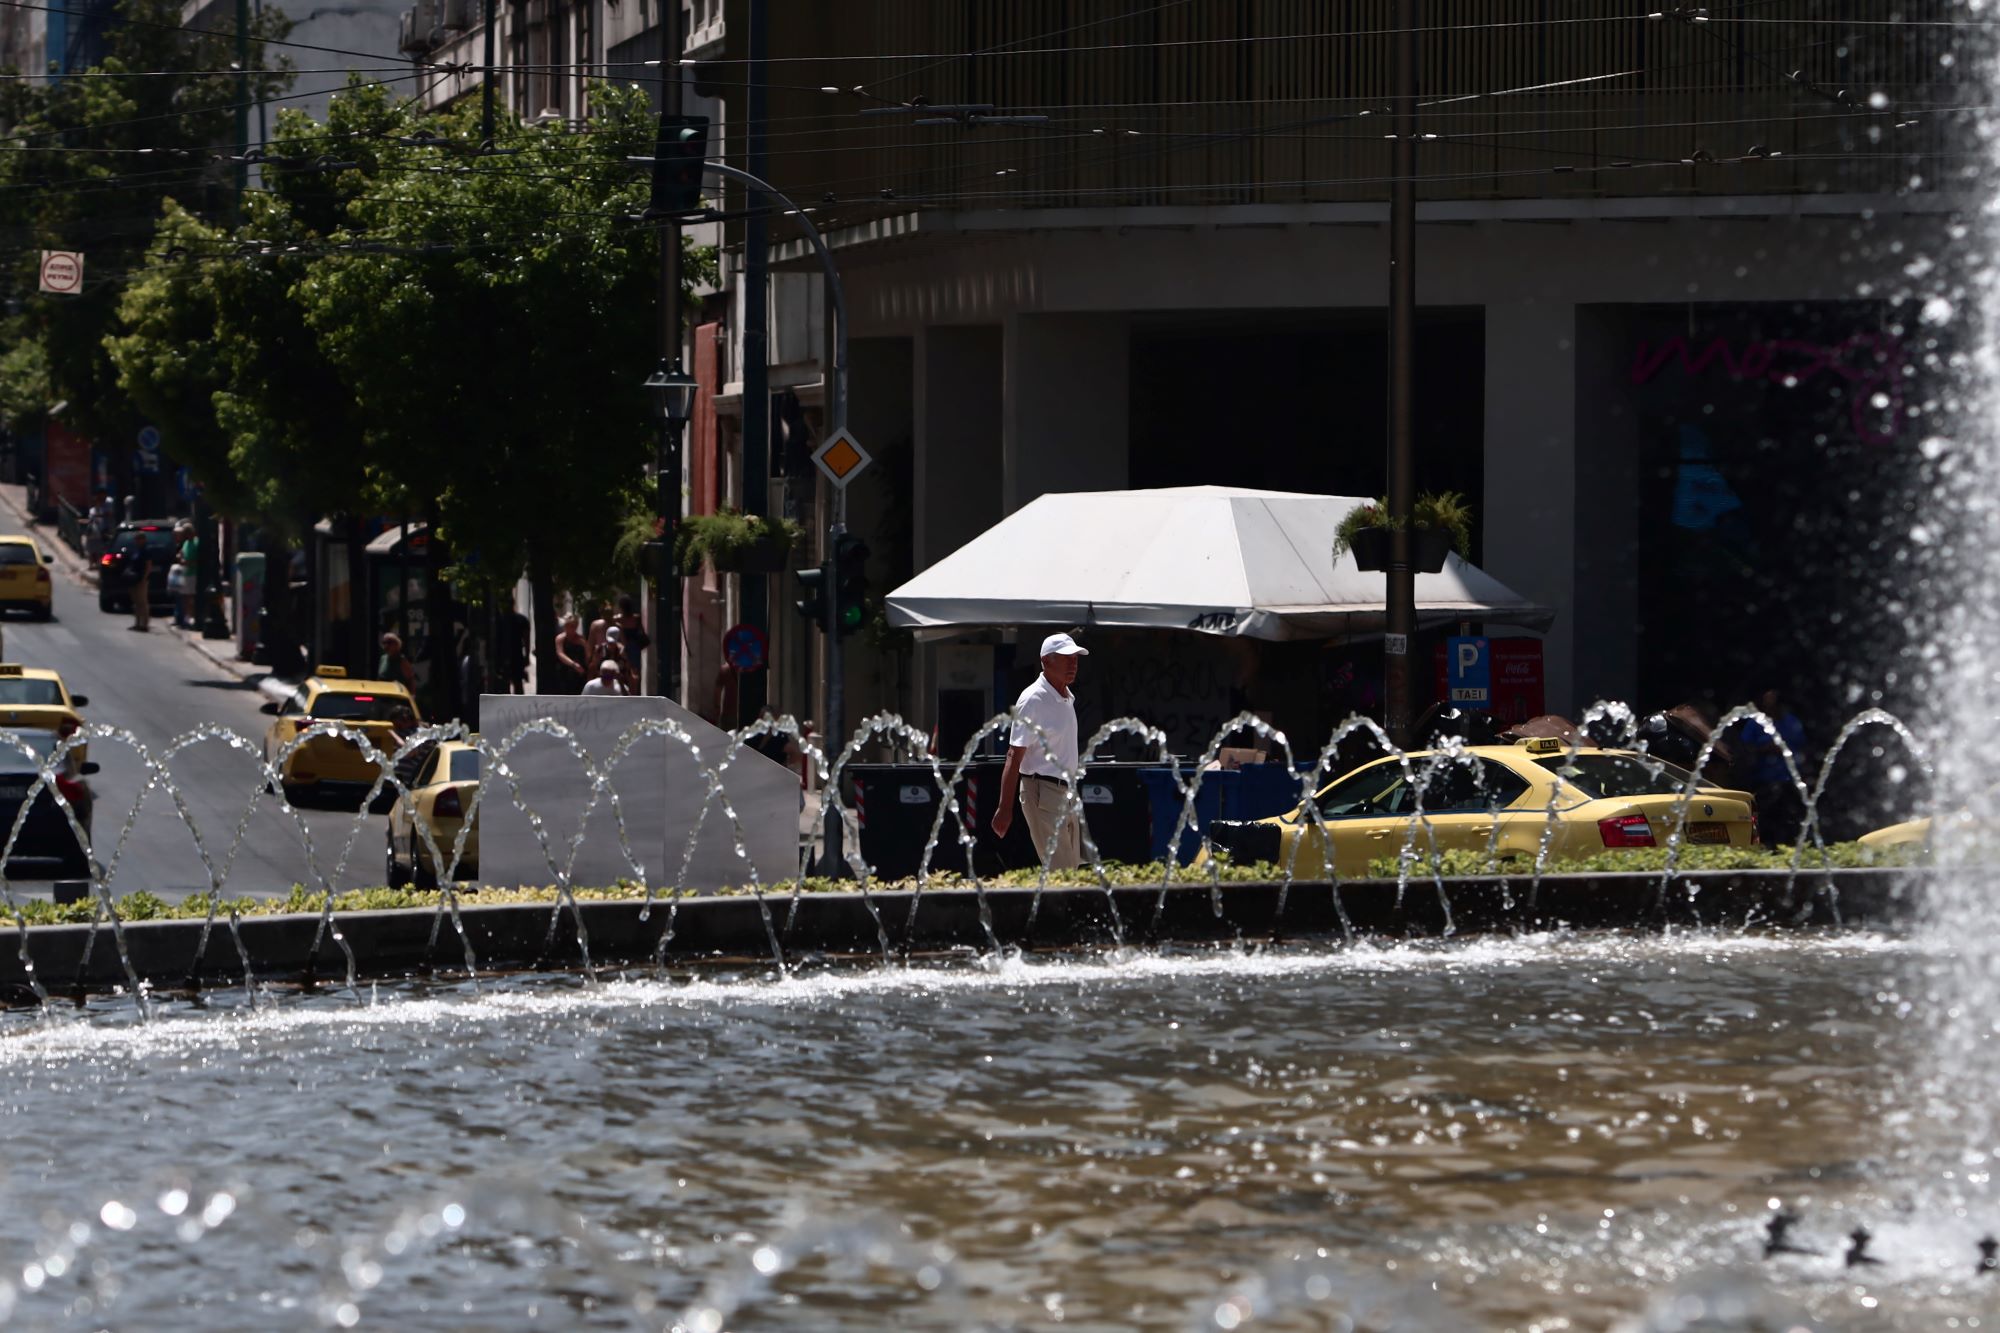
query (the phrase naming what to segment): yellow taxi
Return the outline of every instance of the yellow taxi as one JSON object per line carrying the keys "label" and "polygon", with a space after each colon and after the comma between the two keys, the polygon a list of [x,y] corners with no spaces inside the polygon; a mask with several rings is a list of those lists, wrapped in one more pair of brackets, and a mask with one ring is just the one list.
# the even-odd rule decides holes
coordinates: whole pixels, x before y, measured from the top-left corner
{"label": "yellow taxi", "polygon": [[27,535],[0,535],[0,609],[13,608],[27,611],[36,619],[49,619],[53,611],[53,583],[47,566],[53,562],[53,555],[42,551],[34,537]]}
{"label": "yellow taxi", "polygon": [[455,842],[470,813],[473,822],[453,876],[454,880],[476,878],[478,857],[477,816],[471,813],[479,787],[481,755],[473,738],[463,741],[442,741],[410,756],[418,761],[405,779],[410,794],[407,800],[398,800],[389,815],[385,867],[387,885],[401,888],[413,880],[422,888],[436,885],[439,867],[425,843],[419,827],[427,825],[439,857],[447,868],[451,866]]}
{"label": "yellow taxi", "polygon": [[[52,670],[25,666],[15,663],[0,663],[0,726],[47,730],[65,738],[84,725],[78,709],[88,704],[87,696],[70,694],[59,673]],[[72,753],[80,763],[87,758],[87,745],[79,745]]]}
{"label": "yellow taxi", "polygon": [[[1342,878],[1364,877],[1372,860],[1400,855],[1422,804],[1413,848],[1419,857],[1452,850],[1490,851],[1499,861],[1534,861],[1547,835],[1550,861],[1588,857],[1612,849],[1664,846],[1676,824],[1676,809],[1690,776],[1684,769],[1637,752],[1583,748],[1571,752],[1562,741],[1543,737],[1512,746],[1467,746],[1459,759],[1438,761],[1439,751],[1413,752],[1407,770],[1393,758],[1374,761],[1334,781],[1315,795],[1318,822],[1309,819],[1304,806],[1265,820],[1211,824],[1211,839],[1240,862],[1284,862],[1298,848],[1295,874],[1308,877],[1323,875],[1326,842],[1331,840],[1334,871]],[[1684,811],[1686,844],[1750,845],[1759,841],[1754,801],[1747,793],[1697,783]]]}
{"label": "yellow taxi", "polygon": [[359,796],[372,786],[380,773],[377,764],[354,742],[337,735],[316,734],[281,760],[286,747],[318,721],[337,721],[362,734],[385,757],[393,756],[401,742],[393,724],[407,711],[412,726],[422,718],[414,698],[402,684],[386,681],[349,678],[343,668],[322,665],[281,702],[266,703],[263,710],[277,715],[264,736],[264,761],[278,764],[283,791],[288,801],[341,791]]}

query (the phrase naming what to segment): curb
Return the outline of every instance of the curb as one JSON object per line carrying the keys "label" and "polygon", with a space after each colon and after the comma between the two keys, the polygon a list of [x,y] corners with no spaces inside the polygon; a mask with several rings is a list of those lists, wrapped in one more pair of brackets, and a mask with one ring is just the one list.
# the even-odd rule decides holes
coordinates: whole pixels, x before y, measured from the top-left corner
{"label": "curb", "polygon": [[[261,982],[345,984],[349,948],[357,981],[547,970],[634,965],[769,962],[777,956],[884,961],[899,954],[1015,948],[1027,950],[1344,939],[1348,936],[1401,939],[1569,929],[1801,928],[1873,925],[1909,920],[1922,904],[1923,874],[1899,868],[1791,874],[1782,871],[1694,872],[1665,883],[1652,872],[1546,878],[1538,888],[1507,878],[1389,881],[1204,884],[1104,888],[1084,887],[821,893],[792,900],[782,892],[646,904],[636,900],[482,906],[461,897],[462,941],[442,907],[340,913],[323,936],[318,913],[244,918],[233,937],[227,919],[133,922],[122,927],[131,972],[153,990],[183,990]],[[0,937],[0,1000],[33,1004],[35,978],[53,996],[76,997],[130,986],[117,941],[105,926],[17,927],[13,942]]]}

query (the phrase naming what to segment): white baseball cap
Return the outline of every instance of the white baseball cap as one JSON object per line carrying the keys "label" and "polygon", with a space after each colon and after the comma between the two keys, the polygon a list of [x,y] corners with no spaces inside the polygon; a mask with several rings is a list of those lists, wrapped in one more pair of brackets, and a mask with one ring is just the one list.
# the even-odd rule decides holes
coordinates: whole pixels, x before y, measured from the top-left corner
{"label": "white baseball cap", "polygon": [[1089,655],[1088,649],[1078,645],[1068,633],[1056,633],[1045,638],[1042,644],[1040,656],[1059,655],[1073,656],[1078,655]]}

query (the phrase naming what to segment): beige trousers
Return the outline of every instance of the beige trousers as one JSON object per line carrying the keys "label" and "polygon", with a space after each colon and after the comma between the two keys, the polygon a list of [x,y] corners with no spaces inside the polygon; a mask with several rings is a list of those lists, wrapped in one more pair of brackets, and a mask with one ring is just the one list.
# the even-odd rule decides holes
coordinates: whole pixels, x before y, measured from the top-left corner
{"label": "beige trousers", "polygon": [[1068,797],[1064,784],[1023,774],[1020,779],[1019,800],[1021,811],[1027,822],[1038,860],[1044,860],[1050,869],[1072,869],[1082,866],[1081,839],[1080,835],[1082,815],[1080,802],[1068,820],[1063,822],[1060,835],[1057,839],[1053,857],[1049,857],[1049,845],[1063,816]]}

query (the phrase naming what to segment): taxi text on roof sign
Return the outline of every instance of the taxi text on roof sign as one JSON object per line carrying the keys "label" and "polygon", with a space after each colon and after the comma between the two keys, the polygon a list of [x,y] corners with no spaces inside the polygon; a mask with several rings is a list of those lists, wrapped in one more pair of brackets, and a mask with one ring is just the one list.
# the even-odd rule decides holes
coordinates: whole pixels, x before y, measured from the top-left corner
{"label": "taxi text on roof sign", "polygon": [[873,459],[844,427],[821,444],[812,455],[814,463],[837,487],[843,487],[868,466]]}
{"label": "taxi text on roof sign", "polygon": [[22,675],[23,667],[18,664],[0,664],[0,677],[9,676],[18,677]]}

